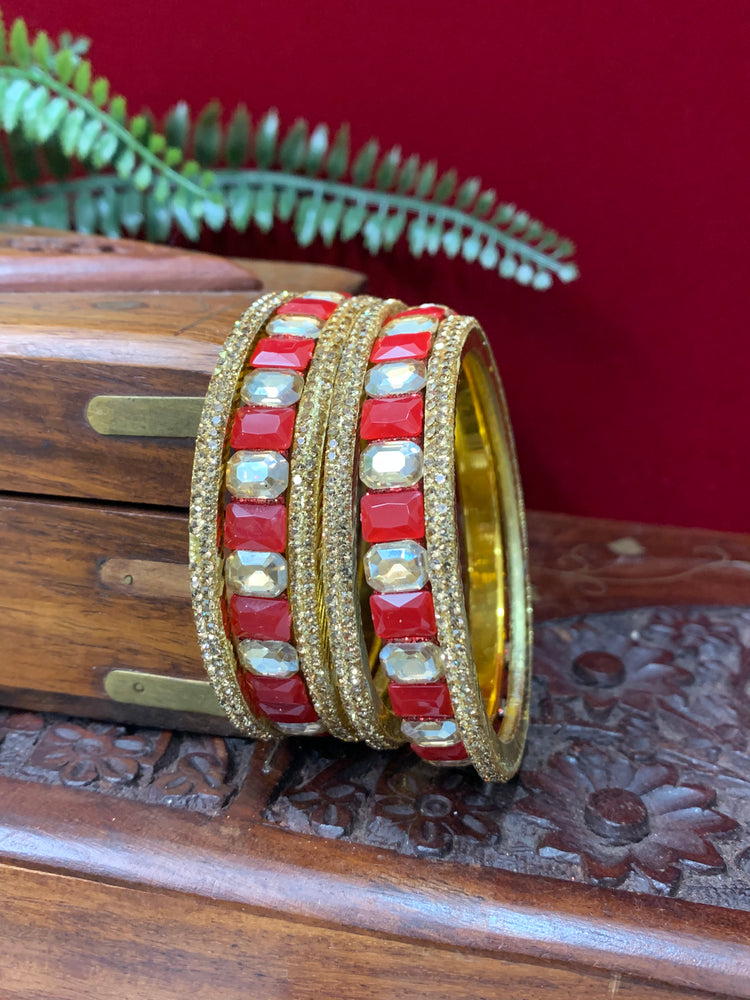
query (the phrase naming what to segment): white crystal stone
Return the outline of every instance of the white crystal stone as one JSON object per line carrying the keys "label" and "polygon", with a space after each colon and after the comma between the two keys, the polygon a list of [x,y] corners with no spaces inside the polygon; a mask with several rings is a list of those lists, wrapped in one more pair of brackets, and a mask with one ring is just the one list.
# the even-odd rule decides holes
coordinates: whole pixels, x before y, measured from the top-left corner
{"label": "white crystal stone", "polygon": [[455,720],[423,721],[418,722],[403,720],[401,724],[401,728],[404,735],[411,743],[426,747],[442,747],[451,746],[461,741],[461,737]]}
{"label": "white crystal stone", "polygon": [[304,338],[318,339],[322,325],[321,321],[316,317],[284,315],[272,318],[266,325],[266,332],[270,335],[285,335]]}
{"label": "white crystal stone", "polygon": [[380,651],[380,661],[389,679],[401,683],[424,683],[434,681],[443,675],[443,653],[435,643],[424,641],[418,642],[388,643]]}
{"label": "white crystal stone", "polygon": [[274,552],[257,552],[246,550],[238,550],[231,553],[226,559],[224,569],[226,585],[231,592],[245,596],[268,597],[277,597],[287,588],[288,573],[287,562],[283,556]]}
{"label": "white crystal stone", "polygon": [[439,321],[435,316],[415,314],[417,315],[403,317],[392,320],[383,327],[381,336],[385,337],[398,334],[409,334],[426,332],[433,333],[437,330]]}
{"label": "white crystal stone", "polygon": [[287,735],[303,735],[308,736],[317,735],[321,735],[327,732],[325,725],[322,721],[316,721],[305,723],[276,723],[277,728]]}
{"label": "white crystal stone", "polygon": [[422,589],[427,582],[427,552],[417,541],[407,540],[379,543],[371,546],[365,555],[364,562],[367,581],[372,589],[379,592],[402,592]]}
{"label": "white crystal stone", "polygon": [[245,639],[240,642],[237,648],[239,661],[243,667],[251,673],[261,676],[284,678],[290,677],[299,672],[299,663],[296,649],[290,643],[276,640],[267,640]]}
{"label": "white crystal stone", "polygon": [[346,297],[346,296],[340,293],[332,291],[310,291],[303,294],[294,296],[296,298],[306,300],[313,300],[333,302],[338,303],[343,301]]}
{"label": "white crystal stone", "polygon": [[248,374],[244,380],[241,390],[241,398],[246,405],[262,405],[272,407],[285,407],[295,404],[299,399],[305,382],[299,373],[275,369],[256,369]]}
{"label": "white crystal stone", "polygon": [[423,466],[423,455],[421,447],[413,440],[395,440],[368,444],[360,456],[360,479],[371,489],[384,489],[413,486],[422,478]]}
{"label": "white crystal stone", "polygon": [[276,499],[286,490],[289,480],[289,465],[287,460],[279,451],[243,451],[234,453],[227,464],[226,473],[226,486],[230,493],[238,499]]}
{"label": "white crystal stone", "polygon": [[426,370],[423,361],[397,361],[373,365],[368,371],[365,389],[368,396],[377,397],[413,393],[419,391],[424,387],[426,379]]}

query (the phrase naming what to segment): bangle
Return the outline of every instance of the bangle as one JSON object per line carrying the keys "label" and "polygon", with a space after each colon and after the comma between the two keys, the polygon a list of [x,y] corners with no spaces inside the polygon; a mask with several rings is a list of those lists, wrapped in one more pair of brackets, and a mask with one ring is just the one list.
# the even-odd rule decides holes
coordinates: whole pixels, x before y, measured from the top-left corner
{"label": "bangle", "polygon": [[[486,780],[508,780],[519,766],[528,722],[530,627],[525,526],[518,474],[502,388],[486,338],[474,320],[452,316],[445,307],[429,305],[394,313],[394,307],[371,314],[342,356],[328,434],[323,513],[324,590],[331,633],[332,666],[345,711],[358,736],[374,747],[394,746],[407,740],[423,759],[440,764],[473,764]],[[352,521],[352,480],[361,479],[361,560]],[[369,588],[369,615],[360,594]]]}
{"label": "bangle", "polygon": [[243,734],[257,737],[328,732],[345,740],[354,736],[344,716],[329,672],[325,624],[320,613],[318,552],[320,468],[333,383],[341,349],[358,314],[372,300],[309,292],[305,296],[273,295],[260,298],[237,323],[224,346],[208,389],[197,436],[190,510],[192,596],[200,647],[209,678],[227,715]]}

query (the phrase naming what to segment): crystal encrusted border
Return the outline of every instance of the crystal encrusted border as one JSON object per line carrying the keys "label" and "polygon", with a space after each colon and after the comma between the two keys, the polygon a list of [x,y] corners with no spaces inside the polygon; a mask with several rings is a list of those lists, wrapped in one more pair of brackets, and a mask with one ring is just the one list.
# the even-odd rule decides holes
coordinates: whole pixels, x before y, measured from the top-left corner
{"label": "crystal encrusted border", "polygon": [[223,516],[224,470],[227,455],[230,423],[246,361],[266,322],[277,308],[293,296],[283,292],[261,296],[237,321],[219,353],[215,369],[208,386],[197,434],[192,480],[189,516],[189,558],[192,604],[200,650],[207,673],[219,701],[231,721],[245,736],[270,738],[274,731],[268,722],[255,716],[245,700],[238,682],[236,653],[225,629],[223,602],[224,598],[223,556],[221,524]]}
{"label": "crystal encrusted border", "polygon": [[329,626],[332,668],[344,708],[359,738],[378,748],[396,747],[404,742],[398,719],[385,707],[374,689],[367,652],[364,643],[358,593],[357,565],[359,532],[356,517],[358,506],[355,501],[358,481],[357,451],[363,387],[373,345],[385,321],[405,305],[395,299],[381,303],[374,299],[373,305],[357,321],[342,355],[336,382],[336,396],[330,412],[325,458],[323,505],[322,562],[325,567],[324,594]]}
{"label": "crystal encrusted border", "polygon": [[[482,778],[489,781],[507,781],[517,769],[518,761],[508,759],[508,748],[499,739],[485,710],[471,649],[463,591],[456,504],[455,445],[456,396],[464,348],[473,330],[486,342],[484,333],[473,317],[452,317],[441,324],[429,359],[425,392],[424,467],[424,492],[426,539],[439,644],[444,654],[444,669],[460,734],[472,762]],[[508,436],[509,460],[514,461],[507,422],[503,432]],[[498,385],[499,402],[505,405]]]}
{"label": "crystal encrusted border", "polygon": [[[323,582],[332,571],[325,550],[321,548],[321,509],[328,486],[324,486],[322,474],[326,430],[336,387],[335,411],[341,402],[341,386],[337,372],[343,349],[345,354],[363,320],[378,305],[378,300],[370,297],[357,297],[341,306],[323,328],[306,380],[298,408],[290,467],[290,488],[288,503],[289,594],[300,666],[316,710],[332,735],[348,741],[359,739],[354,728],[345,722],[330,668],[329,633],[336,632],[336,624],[326,625],[323,609]],[[348,485],[349,502],[351,506],[351,478]]]}

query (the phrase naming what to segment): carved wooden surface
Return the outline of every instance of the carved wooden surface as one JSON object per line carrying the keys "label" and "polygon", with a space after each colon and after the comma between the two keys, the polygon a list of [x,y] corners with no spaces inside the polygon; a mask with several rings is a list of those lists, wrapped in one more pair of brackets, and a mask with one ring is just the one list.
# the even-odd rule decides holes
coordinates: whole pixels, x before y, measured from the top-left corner
{"label": "carved wooden surface", "polygon": [[[506,786],[485,784],[469,769],[433,769],[405,750],[390,754],[324,740],[301,742],[263,810],[264,820],[288,830],[425,857],[666,896],[750,911],[750,611],[739,609],[683,609],[659,608],[583,617],[536,626],[533,720],[520,778]],[[244,782],[258,779],[249,768],[251,745],[243,741],[117,726],[7,710],[0,715],[0,773],[18,779],[85,788],[118,797],[196,809],[213,815],[227,806]]]}

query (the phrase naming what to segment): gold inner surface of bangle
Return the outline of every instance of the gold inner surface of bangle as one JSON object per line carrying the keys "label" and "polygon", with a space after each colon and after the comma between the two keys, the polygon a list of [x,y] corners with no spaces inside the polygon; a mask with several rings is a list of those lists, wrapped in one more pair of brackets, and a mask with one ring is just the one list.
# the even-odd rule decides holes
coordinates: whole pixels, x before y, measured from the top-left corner
{"label": "gold inner surface of bangle", "polygon": [[475,352],[467,352],[462,361],[457,390],[455,435],[456,451],[457,512],[465,598],[471,647],[483,700],[490,719],[494,718],[500,704],[504,669],[505,635],[505,574],[501,503],[499,478],[500,466],[506,459],[502,452],[499,417],[495,400],[495,391],[485,365]]}

